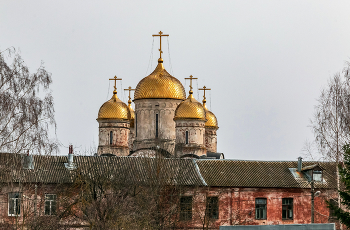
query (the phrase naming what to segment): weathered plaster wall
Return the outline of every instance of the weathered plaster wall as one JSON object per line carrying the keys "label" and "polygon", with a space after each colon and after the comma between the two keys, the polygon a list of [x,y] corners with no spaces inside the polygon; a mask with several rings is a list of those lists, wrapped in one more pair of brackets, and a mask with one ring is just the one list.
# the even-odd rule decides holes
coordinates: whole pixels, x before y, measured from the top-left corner
{"label": "weathered plaster wall", "polygon": [[207,150],[207,152],[212,152],[216,153],[217,151],[217,129],[211,128],[206,128],[205,131],[205,146]]}
{"label": "weathered plaster wall", "polygon": [[[175,132],[175,123],[173,119],[174,117],[175,110],[178,105],[182,100],[170,99],[141,99],[134,101],[135,105],[135,139],[134,143],[133,150],[136,150],[144,148],[148,148],[156,146],[159,140],[168,140],[174,142],[176,137]],[[159,117],[158,126],[158,138],[156,138],[156,113]]]}
{"label": "weathered plaster wall", "polygon": [[[176,120],[176,141],[177,147],[176,145],[177,156],[180,156],[186,154],[195,154],[199,156],[206,154],[206,150],[204,142],[205,128],[205,121],[195,120]],[[186,144],[186,131],[188,131],[188,144]]]}
{"label": "weathered plaster wall", "polygon": [[128,144],[129,150],[133,150],[133,143],[135,139],[135,128],[130,128],[129,136],[128,140]]}
{"label": "weathered plaster wall", "polygon": [[[130,133],[129,125],[130,127],[129,121],[111,120],[99,120],[99,138],[98,155],[108,153],[113,154],[119,156],[125,156],[129,155],[129,131]],[[110,144],[110,134],[112,130],[113,134],[112,144]]]}
{"label": "weathered plaster wall", "polygon": [[[311,223],[311,197],[309,189],[302,189],[262,188],[214,188],[199,188],[188,191],[183,195],[189,195],[193,196],[193,207],[192,209],[193,221],[182,224],[192,228],[198,228],[202,227],[204,218],[206,197],[213,196],[219,197],[219,219],[215,220],[210,220],[206,223],[210,229],[219,228],[220,225],[266,225],[289,224],[304,224]],[[315,223],[323,223],[336,222],[329,218],[329,209],[326,203],[326,199],[337,196],[337,192],[328,190],[329,191],[321,191],[321,196],[315,198],[315,216],[314,214]],[[267,216],[266,220],[257,220],[255,217],[255,198],[267,198]],[[282,220],[282,198],[293,198],[293,220]]]}

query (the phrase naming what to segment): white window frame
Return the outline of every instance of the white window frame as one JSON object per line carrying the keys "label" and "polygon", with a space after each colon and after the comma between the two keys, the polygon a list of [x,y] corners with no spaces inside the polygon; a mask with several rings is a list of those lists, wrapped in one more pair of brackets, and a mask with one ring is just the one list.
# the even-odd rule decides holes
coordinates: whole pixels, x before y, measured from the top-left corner
{"label": "white window frame", "polygon": [[[52,214],[52,202],[55,202],[56,204],[55,203],[56,208],[55,212],[57,213],[57,196],[56,194],[45,194],[44,209],[44,215],[49,216],[53,216],[57,214]],[[46,202],[49,201],[50,203],[50,208],[49,206],[50,214],[46,214]],[[54,196],[55,198],[56,199],[52,200],[47,199],[47,196]]]}
{"label": "white window frame", "polygon": [[[21,198],[22,194],[19,192],[9,192],[8,195],[8,216],[20,216],[21,212]],[[10,201],[13,200],[14,200],[14,204],[13,209],[14,207],[13,213],[15,214],[10,214]],[[18,214],[16,214],[16,209],[17,205],[16,205],[19,201],[19,205],[20,209]],[[18,198],[10,198],[10,194],[11,195],[13,194],[18,194]]]}

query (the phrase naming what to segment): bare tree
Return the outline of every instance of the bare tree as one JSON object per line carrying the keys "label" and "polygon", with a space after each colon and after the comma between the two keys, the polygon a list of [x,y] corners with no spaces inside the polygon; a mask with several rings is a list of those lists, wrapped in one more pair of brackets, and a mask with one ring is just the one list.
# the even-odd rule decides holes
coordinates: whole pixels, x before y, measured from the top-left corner
{"label": "bare tree", "polygon": [[56,142],[49,139],[48,134],[50,126],[56,127],[54,116],[54,109],[53,98],[48,88],[52,84],[51,74],[46,71],[42,63],[35,73],[30,73],[28,68],[18,52],[13,49],[8,49],[0,53],[0,152],[19,153],[29,149],[34,153],[50,153],[54,150],[58,150]]}
{"label": "bare tree", "polygon": [[[349,143],[350,139],[350,87],[349,70],[350,66],[348,62],[342,73],[337,73],[330,79],[326,88],[321,91],[321,94],[318,100],[318,105],[315,106],[315,113],[313,119],[311,120],[311,124],[315,137],[315,144],[318,151],[324,159],[336,162],[337,166],[344,158],[343,146]],[[336,171],[337,178],[337,189],[340,190],[339,170],[336,166],[337,172]],[[340,198],[338,198],[338,202],[340,205]],[[310,149],[309,145],[306,149]]]}

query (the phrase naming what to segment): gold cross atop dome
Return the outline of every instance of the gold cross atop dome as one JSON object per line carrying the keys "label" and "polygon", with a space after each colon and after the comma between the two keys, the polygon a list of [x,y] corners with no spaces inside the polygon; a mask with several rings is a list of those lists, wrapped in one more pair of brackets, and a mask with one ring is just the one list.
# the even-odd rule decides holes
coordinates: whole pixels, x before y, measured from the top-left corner
{"label": "gold cross atop dome", "polygon": [[190,94],[192,94],[193,93],[192,88],[193,88],[192,85],[192,80],[197,79],[199,78],[194,78],[191,74],[189,78],[185,78],[185,79],[189,79],[190,81]]}
{"label": "gold cross atop dome", "polygon": [[204,87],[199,89],[199,90],[203,90],[204,91],[203,102],[206,100],[205,92],[208,90],[212,90],[211,89],[206,87],[207,86],[202,86]]}
{"label": "gold cross atop dome", "polygon": [[129,100],[128,102],[130,105],[131,101],[131,91],[135,91],[136,90],[131,88],[133,87],[129,86],[127,89],[123,89],[126,91],[127,90],[129,91],[129,95],[128,98]]}
{"label": "gold cross atop dome", "polygon": [[160,34],[152,35],[153,37],[158,36],[160,37],[160,46],[159,50],[160,54],[160,58],[163,58],[161,56],[163,52],[161,48],[161,44],[163,44],[161,42],[162,36],[170,36],[168,35],[163,34],[163,32],[161,31],[158,33]]}
{"label": "gold cross atop dome", "polygon": [[116,91],[117,90],[116,85],[116,81],[119,80],[123,80],[121,78],[117,78],[116,75],[114,78],[108,79],[110,80],[114,80],[115,82],[114,87],[114,91]]}

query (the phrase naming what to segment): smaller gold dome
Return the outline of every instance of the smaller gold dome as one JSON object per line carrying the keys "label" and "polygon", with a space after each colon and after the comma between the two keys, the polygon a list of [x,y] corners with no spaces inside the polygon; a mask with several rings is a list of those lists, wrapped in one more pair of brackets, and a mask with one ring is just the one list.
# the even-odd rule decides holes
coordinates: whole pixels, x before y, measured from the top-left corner
{"label": "smaller gold dome", "polygon": [[130,128],[134,128],[135,113],[133,109],[131,104],[131,100],[129,99],[128,103],[128,107],[130,112]]}
{"label": "smaller gold dome", "polygon": [[204,98],[203,102],[203,106],[206,112],[206,120],[207,120],[205,124],[205,127],[208,128],[213,128],[217,129],[219,128],[218,125],[217,119],[215,115],[210,111],[208,109],[206,105],[206,101]]}
{"label": "smaller gold dome", "polygon": [[113,90],[113,95],[111,99],[103,104],[100,108],[97,119],[113,119],[130,120],[131,116],[130,110],[126,104],[120,100],[117,96],[117,92]]}
{"label": "smaller gold dome", "polygon": [[192,89],[187,99],[179,104],[176,109],[175,111],[175,115],[174,120],[187,119],[206,120],[206,117],[205,110],[201,103],[196,100],[193,96],[193,94]]}

